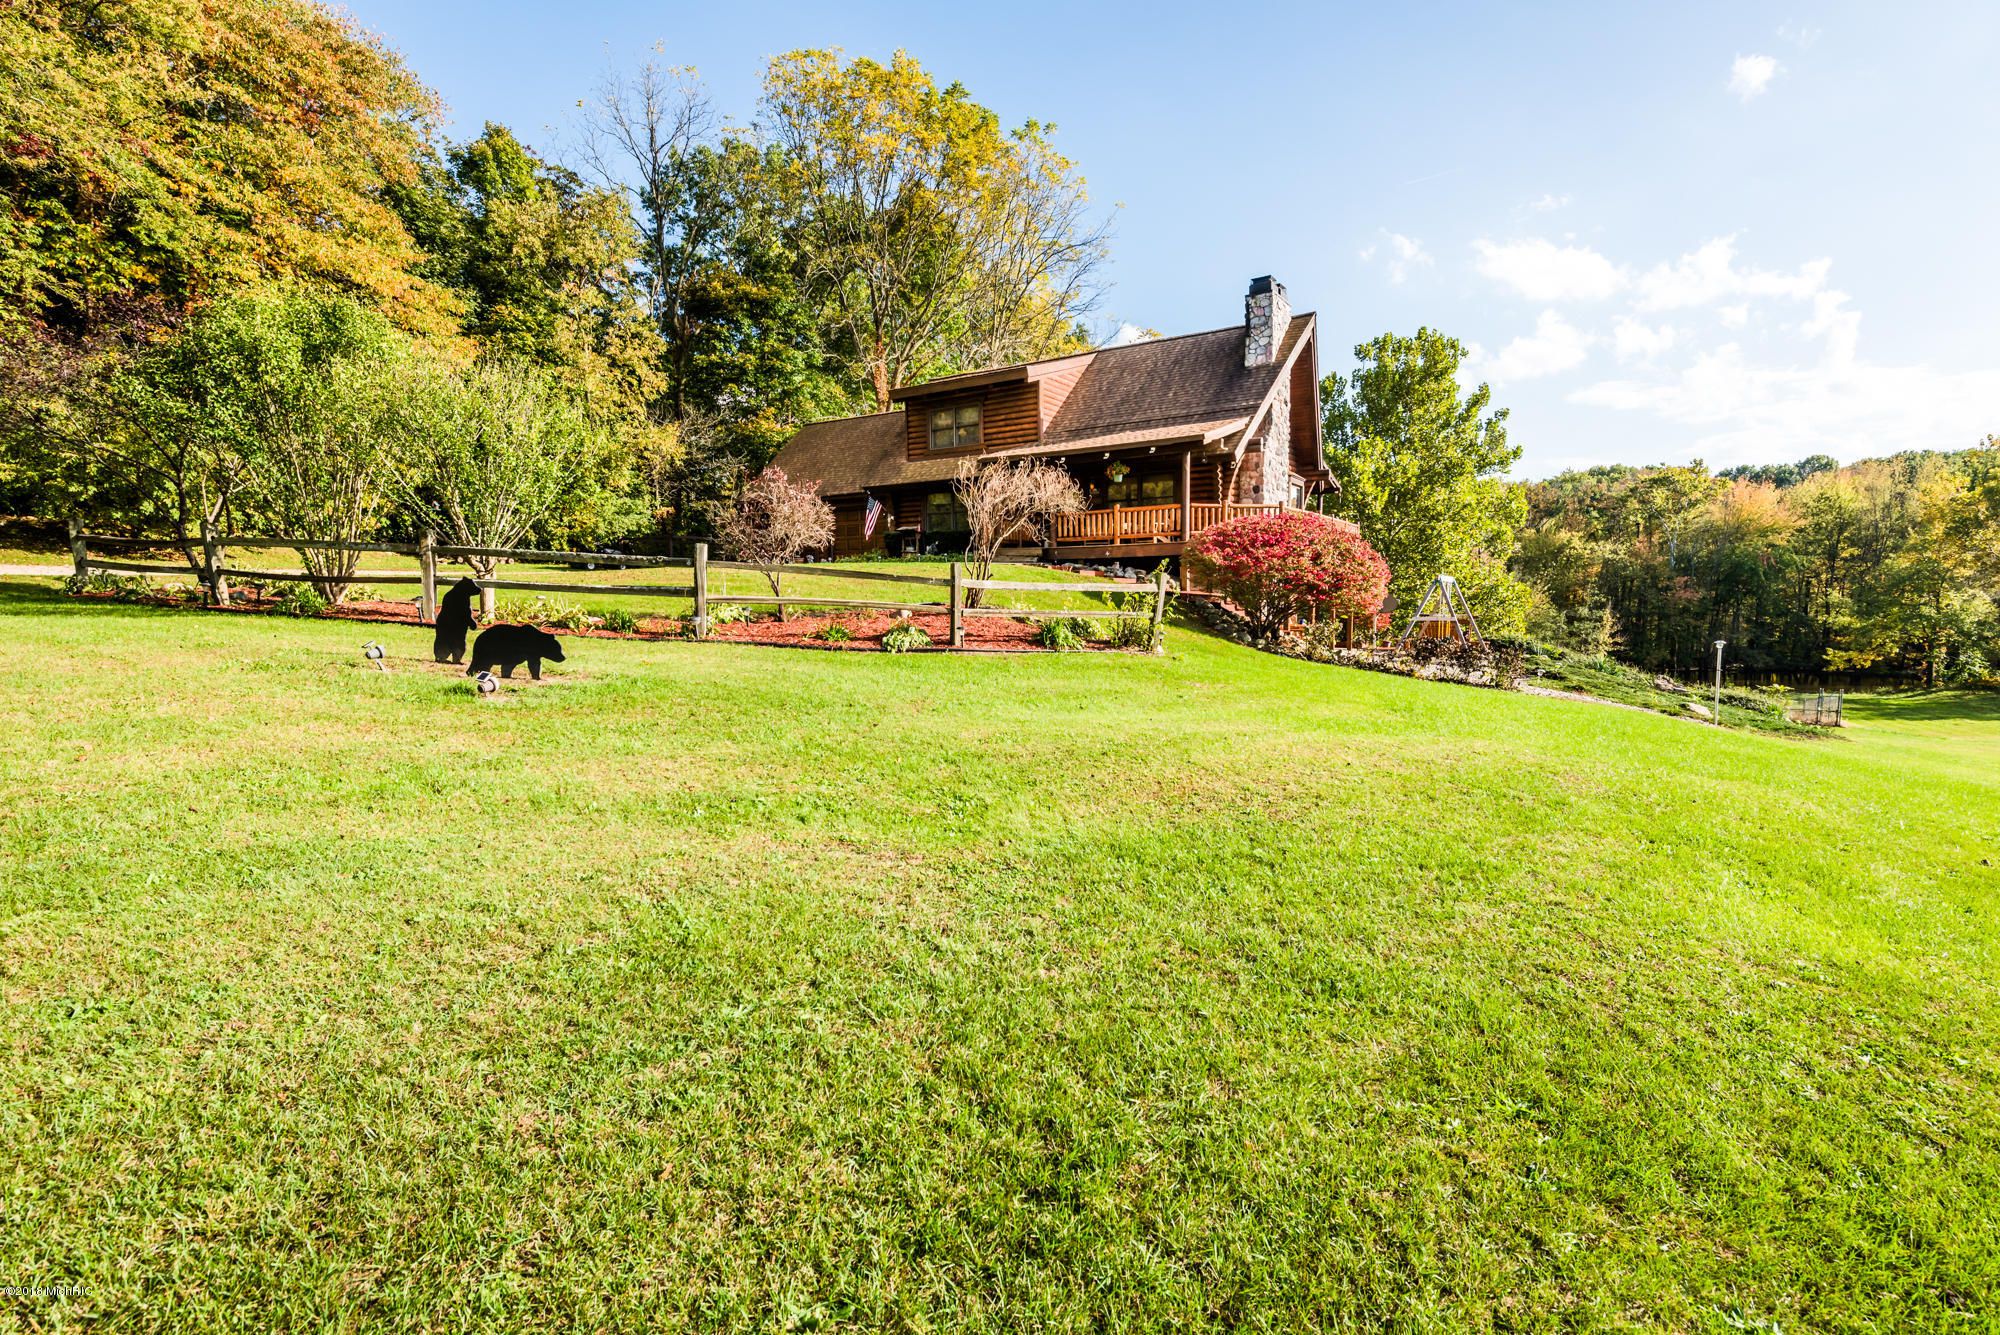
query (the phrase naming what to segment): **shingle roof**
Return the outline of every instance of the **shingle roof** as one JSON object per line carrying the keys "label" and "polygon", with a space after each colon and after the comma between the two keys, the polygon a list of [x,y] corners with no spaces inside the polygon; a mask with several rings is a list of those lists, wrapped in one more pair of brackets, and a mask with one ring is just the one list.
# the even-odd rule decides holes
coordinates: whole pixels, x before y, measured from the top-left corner
{"label": "shingle roof", "polygon": [[1299,341],[1313,325],[1310,312],[1294,316],[1276,360],[1259,367],[1243,366],[1244,328],[1240,326],[1098,350],[1045,434],[1041,444],[1093,446],[1121,443],[1117,438],[1148,439],[1164,434],[1191,436],[1213,435],[1218,423],[1245,424],[1267,397]]}
{"label": "shingle roof", "polygon": [[955,476],[958,460],[953,458],[910,460],[906,457],[905,413],[895,411],[807,423],[782,447],[773,462],[795,480],[818,481],[822,496],[856,493],[868,488],[915,482],[939,481]]}
{"label": "shingle roof", "polygon": [[[1215,441],[1242,432],[1263,404],[1314,323],[1312,313],[1295,314],[1274,362],[1257,368],[1242,365],[1244,329],[1240,326],[1096,350],[1041,440],[1035,445],[988,453],[989,458],[1189,439]],[[819,481],[822,496],[852,494],[865,489],[944,480],[956,476],[959,458],[908,459],[903,411],[891,412],[808,423],[779,451],[774,463],[796,479]]]}

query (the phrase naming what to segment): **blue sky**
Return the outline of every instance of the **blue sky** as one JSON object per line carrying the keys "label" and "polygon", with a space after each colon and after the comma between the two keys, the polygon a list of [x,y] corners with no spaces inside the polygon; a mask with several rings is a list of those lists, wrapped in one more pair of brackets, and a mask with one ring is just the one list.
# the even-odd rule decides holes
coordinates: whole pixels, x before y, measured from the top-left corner
{"label": "blue sky", "polygon": [[1520,477],[1599,462],[1772,462],[1823,451],[1848,460],[1913,447],[1961,448],[2000,428],[2000,104],[1990,90],[2000,39],[2000,3],[1707,4],[1107,5],[1020,3],[1011,6],[566,3],[353,0],[349,10],[398,49],[447,102],[456,136],[498,119],[551,153],[572,137],[576,105],[608,71],[649,57],[696,66],[725,116],[752,122],[766,59],[791,47],[829,45],[879,57],[903,47],[942,80],[958,79],[1007,121],[1048,120],[1117,223],[1111,288],[1100,315],[1106,338],[1127,323],[1175,334],[1237,322],[1248,279],[1271,272],[1323,320],[1323,369],[1345,369],[1354,344],[1385,330],[1443,329],[1475,348],[1471,376],[1490,380],[1523,452]]}

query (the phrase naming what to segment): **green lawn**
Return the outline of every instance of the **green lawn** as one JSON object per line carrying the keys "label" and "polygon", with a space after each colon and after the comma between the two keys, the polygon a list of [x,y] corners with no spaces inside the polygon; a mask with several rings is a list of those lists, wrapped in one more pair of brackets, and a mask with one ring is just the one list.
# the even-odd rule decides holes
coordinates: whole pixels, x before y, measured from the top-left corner
{"label": "green lawn", "polygon": [[1164,657],[820,654],[715,644],[582,641],[546,681],[479,703],[413,629],[387,633],[394,672],[366,669],[357,626],[64,601],[45,582],[0,582],[12,661],[0,684],[0,1016],[0,1284],[82,1286],[81,1297],[0,1297],[10,1329],[559,1329],[1992,1331],[2000,1322],[2000,700],[1947,694],[1857,703],[1843,736],[1810,742],[1263,656],[1183,626]]}

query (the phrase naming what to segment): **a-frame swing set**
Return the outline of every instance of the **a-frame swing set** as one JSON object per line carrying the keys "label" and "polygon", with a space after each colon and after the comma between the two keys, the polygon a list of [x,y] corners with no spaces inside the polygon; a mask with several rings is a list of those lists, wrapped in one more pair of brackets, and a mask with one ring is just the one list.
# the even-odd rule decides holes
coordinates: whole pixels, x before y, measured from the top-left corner
{"label": "a-frame swing set", "polygon": [[1478,624],[1454,576],[1440,573],[1430,583],[1398,642],[1398,648],[1407,648],[1412,638],[1452,638],[1463,642],[1484,643]]}

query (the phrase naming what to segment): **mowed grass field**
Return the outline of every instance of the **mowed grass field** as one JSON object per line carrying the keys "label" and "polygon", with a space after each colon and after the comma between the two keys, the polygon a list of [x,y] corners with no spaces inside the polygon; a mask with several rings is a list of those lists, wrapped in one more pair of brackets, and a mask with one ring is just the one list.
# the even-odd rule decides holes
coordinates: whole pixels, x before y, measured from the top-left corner
{"label": "mowed grass field", "polygon": [[65,601],[45,582],[0,582],[9,663],[0,690],[0,1284],[80,1292],[0,1297],[0,1328],[508,1330],[1367,1330],[1986,1331],[2000,1325],[2000,700],[1961,694],[1857,702],[1842,737],[1806,741],[1721,731],[1625,710],[1452,687],[1267,657],[1180,626],[1165,657],[830,654],[714,644],[581,641],[546,680],[484,703],[427,658],[427,634],[389,628],[390,674],[364,667],[359,626]]}

